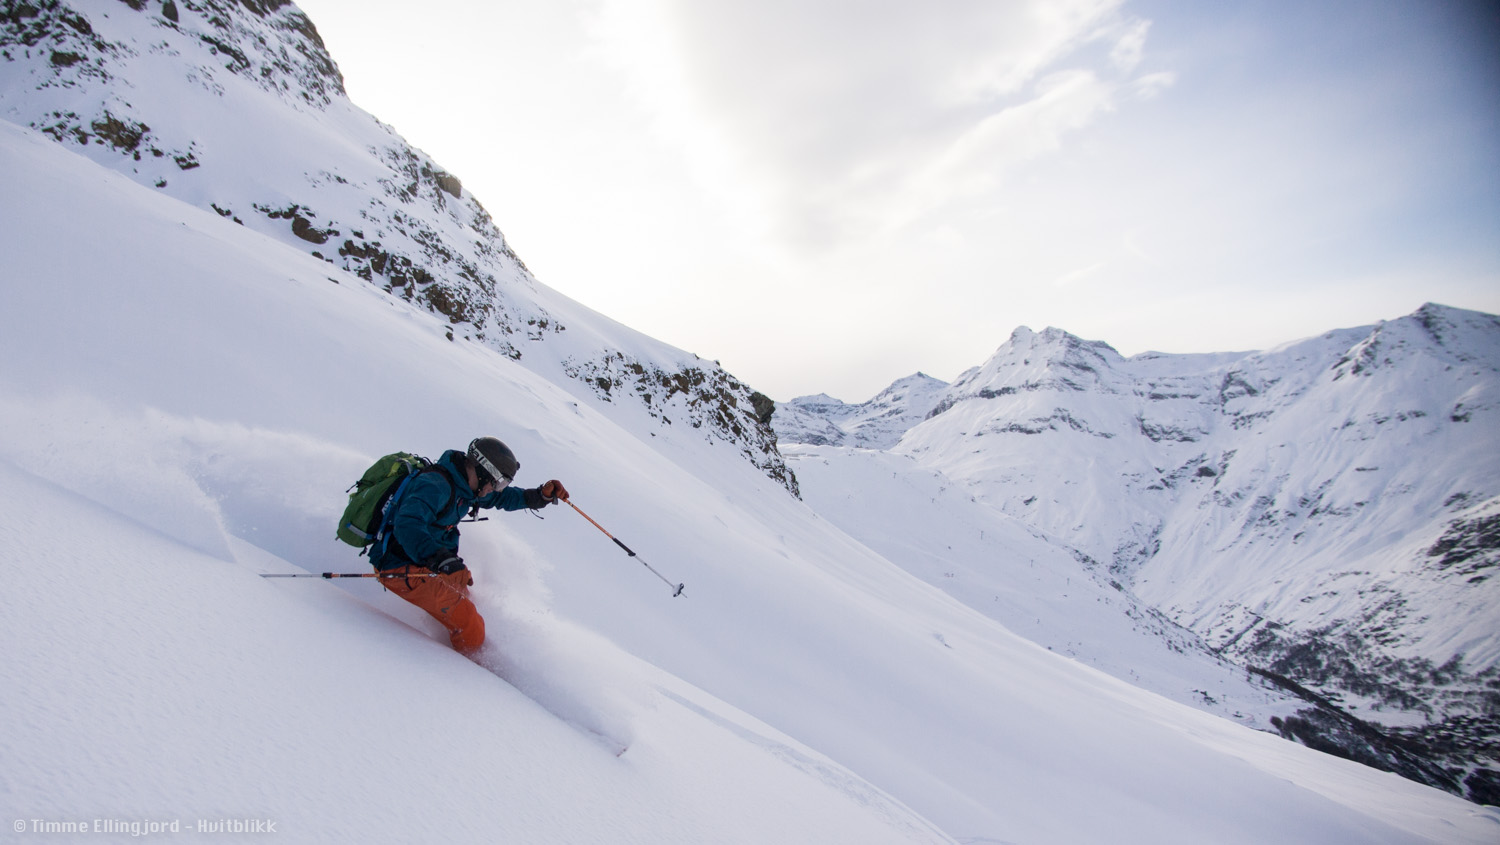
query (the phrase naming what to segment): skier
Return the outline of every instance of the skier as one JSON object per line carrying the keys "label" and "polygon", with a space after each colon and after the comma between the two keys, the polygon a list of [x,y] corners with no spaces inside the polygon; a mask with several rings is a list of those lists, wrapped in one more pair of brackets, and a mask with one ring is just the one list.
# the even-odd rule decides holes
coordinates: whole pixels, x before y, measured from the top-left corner
{"label": "skier", "polygon": [[483,507],[512,511],[524,508],[539,509],[569,496],[561,481],[551,480],[533,490],[509,487],[520,465],[511,450],[495,437],[479,437],[471,442],[466,453],[449,449],[432,466],[411,479],[401,497],[392,505],[391,529],[374,544],[370,557],[384,587],[433,616],[448,630],[453,648],[470,656],[482,645],[485,635],[484,622],[467,592],[473,578],[458,553],[460,535],[457,525],[462,517]]}

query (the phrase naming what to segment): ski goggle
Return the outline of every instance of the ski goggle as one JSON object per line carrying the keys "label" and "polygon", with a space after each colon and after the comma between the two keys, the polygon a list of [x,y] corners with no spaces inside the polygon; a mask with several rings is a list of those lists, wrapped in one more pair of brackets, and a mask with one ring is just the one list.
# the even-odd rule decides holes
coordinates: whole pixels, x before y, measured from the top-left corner
{"label": "ski goggle", "polygon": [[470,456],[475,462],[481,477],[481,484],[493,482],[496,490],[504,489],[509,486],[513,479],[503,473],[481,453],[476,450]]}

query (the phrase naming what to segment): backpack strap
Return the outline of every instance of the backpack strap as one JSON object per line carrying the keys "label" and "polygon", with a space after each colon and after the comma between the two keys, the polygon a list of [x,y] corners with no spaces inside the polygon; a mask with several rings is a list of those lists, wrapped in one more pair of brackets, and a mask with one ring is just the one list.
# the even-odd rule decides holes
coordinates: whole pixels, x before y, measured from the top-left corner
{"label": "backpack strap", "polygon": [[394,522],[394,516],[407,486],[415,477],[428,472],[439,472],[449,486],[449,497],[439,512],[444,512],[453,505],[456,498],[456,485],[442,466],[436,463],[429,463],[419,469],[409,472],[392,494],[385,508],[377,533],[377,539],[366,551],[375,550],[369,557],[376,559],[384,556]]}
{"label": "backpack strap", "polygon": [[376,531],[376,539],[365,551],[370,553],[371,560],[379,560],[385,556],[395,511],[402,495],[410,481],[417,475],[426,470],[426,466],[419,470],[410,472],[402,480],[386,502],[379,525]]}

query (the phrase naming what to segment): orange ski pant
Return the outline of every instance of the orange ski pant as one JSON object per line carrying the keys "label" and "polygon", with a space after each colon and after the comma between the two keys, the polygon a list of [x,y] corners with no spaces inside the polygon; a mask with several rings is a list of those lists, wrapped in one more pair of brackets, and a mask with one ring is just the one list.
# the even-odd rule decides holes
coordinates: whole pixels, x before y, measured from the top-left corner
{"label": "orange ski pant", "polygon": [[470,571],[462,570],[446,575],[427,575],[428,570],[418,565],[394,570],[379,579],[384,586],[398,596],[424,610],[448,630],[452,646],[461,653],[471,654],[481,646],[485,638],[484,620],[468,595],[468,587],[472,582]]}

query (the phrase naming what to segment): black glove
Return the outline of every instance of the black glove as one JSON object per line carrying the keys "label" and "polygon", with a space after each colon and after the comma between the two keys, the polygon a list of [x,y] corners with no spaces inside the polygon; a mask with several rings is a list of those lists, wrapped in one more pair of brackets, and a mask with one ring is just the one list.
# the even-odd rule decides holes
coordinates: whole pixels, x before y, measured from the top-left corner
{"label": "black glove", "polygon": [[445,575],[466,569],[464,562],[454,551],[441,551],[430,556],[423,560],[421,565],[433,572]]}
{"label": "black glove", "polygon": [[525,506],[533,510],[542,508],[559,500],[566,501],[569,497],[568,492],[561,482],[556,480],[551,480],[537,488],[525,489],[523,493]]}

